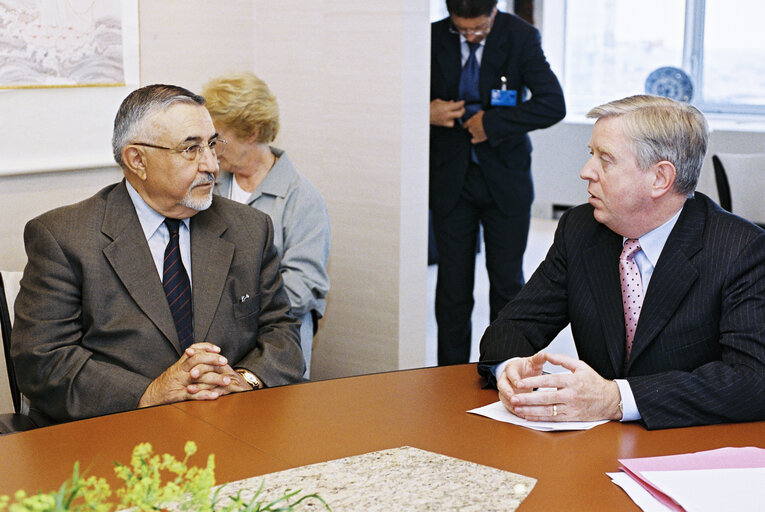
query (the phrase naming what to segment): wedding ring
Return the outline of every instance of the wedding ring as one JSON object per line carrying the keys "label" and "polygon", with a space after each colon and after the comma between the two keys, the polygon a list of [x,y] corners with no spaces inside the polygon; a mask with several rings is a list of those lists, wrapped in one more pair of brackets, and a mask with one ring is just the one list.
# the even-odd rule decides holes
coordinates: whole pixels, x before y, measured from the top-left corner
{"label": "wedding ring", "polygon": [[553,404],[553,417],[557,416],[557,404]]}

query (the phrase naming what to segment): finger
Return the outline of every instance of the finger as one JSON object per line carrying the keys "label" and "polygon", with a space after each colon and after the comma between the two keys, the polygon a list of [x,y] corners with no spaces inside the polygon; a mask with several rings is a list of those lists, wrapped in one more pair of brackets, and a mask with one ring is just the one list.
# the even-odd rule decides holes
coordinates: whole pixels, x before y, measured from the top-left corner
{"label": "finger", "polygon": [[570,385],[571,378],[571,374],[542,374],[544,375],[529,376],[521,379],[513,383],[517,390],[527,390],[543,388],[553,388],[560,389]]}
{"label": "finger", "polygon": [[507,379],[510,385],[514,385],[515,382],[522,379],[528,372],[528,363],[526,358],[518,358],[510,361],[505,365],[504,375]]}
{"label": "finger", "polygon": [[190,357],[200,351],[214,353],[219,353],[221,349],[217,346],[211,343],[207,342],[200,342],[191,345],[185,349],[184,354],[185,356]]}
{"label": "finger", "polygon": [[203,389],[195,393],[190,393],[187,399],[196,400],[214,400],[220,397],[223,393],[219,392],[216,387],[215,389]]}
{"label": "finger", "polygon": [[220,353],[220,347],[214,344],[207,342],[199,342],[192,344],[189,348],[196,350],[202,350],[215,353]]}
{"label": "finger", "polygon": [[561,366],[573,372],[580,367],[580,360],[562,354],[554,353],[543,353],[546,361],[554,365]]}
{"label": "finger", "polygon": [[535,406],[550,405],[563,402],[563,400],[558,391],[538,391],[531,393],[519,393],[514,395],[510,400],[511,404],[515,407],[522,406]]}
{"label": "finger", "polygon": [[195,366],[204,365],[219,367],[227,365],[228,361],[225,357],[218,354],[205,351],[198,351],[181,362],[181,369],[189,373]]}
{"label": "finger", "polygon": [[541,370],[547,359],[546,358],[547,353],[543,352],[539,352],[530,357],[529,360],[533,367]]}
{"label": "finger", "polygon": [[216,386],[225,387],[229,385],[232,381],[232,377],[230,375],[220,374],[216,372],[207,372],[198,377],[195,382],[208,385],[209,386]]}
{"label": "finger", "polygon": [[231,373],[225,371],[226,366],[215,365],[205,364],[198,364],[191,368],[188,373],[192,379],[199,379],[203,377],[207,374],[222,374]]}
{"label": "finger", "polygon": [[502,392],[498,392],[498,396],[500,401],[508,411],[513,412],[514,407],[512,405],[510,399],[505,396],[504,396]]}
{"label": "finger", "polygon": [[566,415],[564,410],[561,404],[554,404],[550,405],[529,407],[516,407],[517,414],[530,421],[566,421],[565,417]]}

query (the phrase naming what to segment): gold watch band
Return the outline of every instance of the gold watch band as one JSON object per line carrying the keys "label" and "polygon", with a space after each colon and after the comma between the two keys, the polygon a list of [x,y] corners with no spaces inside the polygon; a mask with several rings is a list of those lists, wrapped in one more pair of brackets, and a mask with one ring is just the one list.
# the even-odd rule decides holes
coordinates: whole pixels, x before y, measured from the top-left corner
{"label": "gold watch band", "polygon": [[242,368],[238,368],[234,370],[243,377],[243,379],[250,385],[252,389],[260,389],[264,387],[262,381],[254,374],[248,370]]}

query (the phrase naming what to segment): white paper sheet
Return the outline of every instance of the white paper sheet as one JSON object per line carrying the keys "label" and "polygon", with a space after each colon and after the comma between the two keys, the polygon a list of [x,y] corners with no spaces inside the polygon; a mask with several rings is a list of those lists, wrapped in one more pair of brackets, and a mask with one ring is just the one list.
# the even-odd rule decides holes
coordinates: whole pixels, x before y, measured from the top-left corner
{"label": "white paper sheet", "polygon": [[714,469],[663,471],[643,471],[642,474],[663,492],[672,498],[688,512],[720,511],[725,510],[736,511],[740,510],[765,512],[765,493],[762,488],[765,483],[765,468],[734,468],[732,469]]}
{"label": "white paper sheet", "polygon": [[515,415],[508,411],[500,401],[481,407],[467,411],[469,413],[485,416],[495,420],[509,423],[528,428],[541,431],[587,430],[596,426],[607,422],[607,420],[587,422],[581,421],[554,422],[534,421],[526,420]]}
{"label": "white paper sheet", "polygon": [[622,488],[625,492],[640,509],[644,512],[671,512],[671,509],[662,504],[626,473],[620,472],[612,472],[606,474],[611,478],[612,482]]}

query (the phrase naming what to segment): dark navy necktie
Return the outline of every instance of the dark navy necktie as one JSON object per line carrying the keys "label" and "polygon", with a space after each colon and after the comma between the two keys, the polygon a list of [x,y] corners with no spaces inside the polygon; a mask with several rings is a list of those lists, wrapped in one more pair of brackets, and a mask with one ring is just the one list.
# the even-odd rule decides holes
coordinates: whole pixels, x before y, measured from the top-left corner
{"label": "dark navy necktie", "polygon": [[465,114],[463,117],[463,121],[468,119],[481,109],[479,86],[479,77],[480,67],[476,56],[476,52],[480,44],[468,42],[470,54],[462,69],[459,85],[459,98],[465,101]]}
{"label": "dark navy necktie", "polygon": [[[481,104],[479,86],[479,81],[480,67],[475,53],[481,44],[468,42],[470,54],[462,69],[459,85],[459,99],[464,100],[465,113],[462,118],[462,122],[466,121],[481,109]],[[475,147],[471,147],[471,158],[474,163],[479,163]]]}
{"label": "dark navy necktie", "polygon": [[182,261],[179,240],[179,234],[180,220],[167,218],[165,222],[170,234],[170,239],[165,250],[163,269],[163,286],[176,328],[181,349],[185,351],[193,342],[193,313],[190,281]]}

